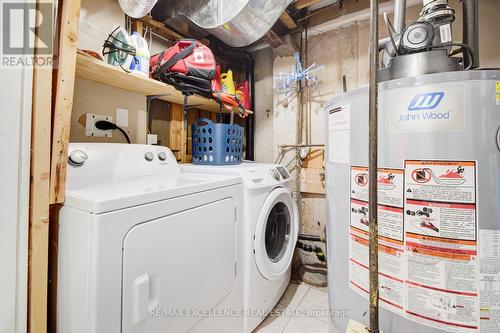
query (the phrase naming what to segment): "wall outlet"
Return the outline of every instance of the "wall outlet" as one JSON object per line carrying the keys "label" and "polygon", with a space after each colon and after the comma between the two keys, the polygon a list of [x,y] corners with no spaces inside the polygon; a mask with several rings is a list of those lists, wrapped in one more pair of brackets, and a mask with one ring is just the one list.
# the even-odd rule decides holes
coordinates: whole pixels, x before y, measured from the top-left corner
{"label": "wall outlet", "polygon": [[155,134],[148,134],[147,137],[147,144],[150,145],[157,145],[157,135]]}
{"label": "wall outlet", "polygon": [[90,113],[86,113],[85,122],[85,132],[86,136],[91,137],[112,137],[112,130],[100,130],[95,127],[95,123],[100,120],[106,120],[111,122],[113,121],[111,116],[102,115]]}

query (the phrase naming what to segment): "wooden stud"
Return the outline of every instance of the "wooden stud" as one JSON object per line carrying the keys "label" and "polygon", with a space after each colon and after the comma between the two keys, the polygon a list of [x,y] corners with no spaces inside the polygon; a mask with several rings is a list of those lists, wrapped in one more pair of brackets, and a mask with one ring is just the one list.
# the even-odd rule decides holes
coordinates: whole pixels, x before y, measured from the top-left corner
{"label": "wooden stud", "polygon": [[[49,224],[50,160],[52,85],[52,67],[38,67],[35,61],[33,73],[33,79],[31,141],[30,180],[29,234],[28,287],[28,332],[38,332],[43,333],[47,331],[48,248]],[[38,47],[38,40],[35,40],[35,47]],[[36,48],[34,54],[38,56]]]}
{"label": "wooden stud", "polygon": [[177,151],[181,151],[181,144],[180,139],[183,120],[183,114],[182,105],[172,103],[170,110],[170,135],[169,144],[171,149]]}
{"label": "wooden stud", "polygon": [[298,9],[302,9],[312,5],[316,4],[320,2],[320,0],[297,0],[294,4],[294,6]]}
{"label": "wooden stud", "polygon": [[136,20],[135,19],[132,23],[132,27],[133,31],[138,32],[140,36],[143,36],[143,22]]}
{"label": "wooden stud", "polygon": [[281,16],[280,17],[281,22],[283,22],[288,29],[292,29],[297,28],[297,24],[287,11],[285,10]]}
{"label": "wooden stud", "polygon": [[56,83],[56,92],[54,104],[52,146],[52,153],[50,185],[50,203],[64,203],[65,184],[67,160],[67,153],[70,133],[71,117],[75,76],[77,45],[81,0],[66,0],[62,2],[61,21],[59,45],[59,59]]}
{"label": "wooden stud", "polygon": [[212,113],[207,111],[201,110],[199,110],[199,117],[202,118],[207,118],[215,122],[217,121],[217,113]]}
{"label": "wooden stud", "polygon": [[172,104],[171,110],[170,131],[170,148],[177,152],[177,160],[181,162],[181,163],[185,163],[187,159],[186,157],[187,139],[187,131],[184,127],[183,105],[177,104]]}
{"label": "wooden stud", "polygon": [[167,39],[174,41],[183,38],[183,36],[168,28],[162,23],[155,20],[149,15],[140,18],[136,20],[139,21],[143,23],[147,26],[155,33]]}

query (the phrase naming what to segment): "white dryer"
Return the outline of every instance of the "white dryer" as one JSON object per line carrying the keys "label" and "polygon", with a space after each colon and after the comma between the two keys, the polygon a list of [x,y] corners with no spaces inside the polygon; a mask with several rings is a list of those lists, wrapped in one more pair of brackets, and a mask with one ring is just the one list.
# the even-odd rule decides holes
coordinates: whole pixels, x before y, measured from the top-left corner
{"label": "white dryer", "polygon": [[236,311],[242,307],[241,231],[238,230],[242,214],[236,210],[242,199],[241,176],[216,176],[181,172],[173,154],[168,148],[156,146],[107,144],[70,144],[65,204],[60,207],[58,222],[57,298],[57,332],[86,333],[229,332],[241,332],[243,328],[243,317]]}
{"label": "white dryer", "polygon": [[290,190],[290,176],[284,166],[271,164],[249,163],[244,163],[234,166],[208,166],[182,165],[180,169],[186,172],[205,173],[216,175],[240,175],[243,180],[243,228],[244,238],[243,242],[244,280],[244,332],[249,333],[259,325],[280,299],[290,281],[291,263],[298,235],[298,211]]}

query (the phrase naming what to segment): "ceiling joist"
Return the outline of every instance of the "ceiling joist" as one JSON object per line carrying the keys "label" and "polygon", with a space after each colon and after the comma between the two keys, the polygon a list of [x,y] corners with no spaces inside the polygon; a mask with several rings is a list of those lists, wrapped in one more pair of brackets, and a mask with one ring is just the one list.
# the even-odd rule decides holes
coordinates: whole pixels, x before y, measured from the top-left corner
{"label": "ceiling joist", "polygon": [[149,15],[148,15],[141,18],[135,19],[134,20],[141,22],[146,26],[150,28],[153,32],[167,39],[174,41],[183,38],[183,36],[168,28],[162,23],[155,20]]}
{"label": "ceiling joist", "polygon": [[297,27],[297,25],[293,18],[291,17],[289,13],[285,10],[281,16],[280,17],[281,22],[289,29],[293,29]]}
{"label": "ceiling joist", "polygon": [[294,6],[299,10],[318,3],[322,0],[297,0],[296,2],[295,0]]}
{"label": "ceiling joist", "polygon": [[270,31],[266,33],[265,37],[270,45],[271,45],[275,48],[285,44],[284,43],[283,40],[272,30],[270,30]]}

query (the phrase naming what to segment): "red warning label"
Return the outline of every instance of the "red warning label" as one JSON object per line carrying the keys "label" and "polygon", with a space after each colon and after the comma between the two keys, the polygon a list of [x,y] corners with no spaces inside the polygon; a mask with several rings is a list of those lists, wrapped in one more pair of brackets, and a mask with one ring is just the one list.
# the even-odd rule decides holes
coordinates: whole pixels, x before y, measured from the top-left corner
{"label": "red warning label", "polygon": [[427,325],[449,331],[460,332],[477,332],[479,325],[479,304],[477,276],[477,240],[476,161],[467,161],[405,160],[405,183],[404,218],[405,246],[405,314],[407,318]]}

